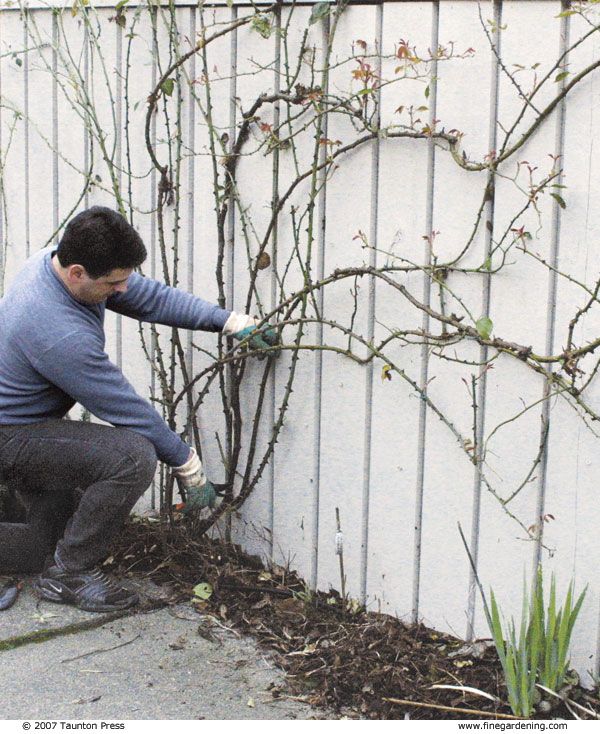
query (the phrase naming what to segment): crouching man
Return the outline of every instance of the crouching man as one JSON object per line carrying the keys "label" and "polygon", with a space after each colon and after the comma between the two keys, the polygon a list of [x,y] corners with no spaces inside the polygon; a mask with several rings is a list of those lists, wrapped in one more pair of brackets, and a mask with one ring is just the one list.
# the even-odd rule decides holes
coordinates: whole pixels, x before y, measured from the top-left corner
{"label": "crouching man", "polygon": [[[133,272],[146,259],[146,249],[138,234],[121,215],[105,207],[94,207],[77,215],[67,226],[58,247],[39,251],[25,263],[0,302],[0,476],[23,504],[24,515],[19,522],[0,522],[0,572],[41,573],[34,586],[43,599],[72,604],[86,611],[101,612],[124,609],[139,603],[138,596],[105,574],[97,565],[107,554],[111,542],[155,475],[157,459],[170,466],[190,497],[208,504],[211,493],[196,452],[171,430],[148,400],[141,398],[105,352],[104,318],[106,309],[143,321],[183,328],[224,333],[242,339],[249,337],[252,347],[274,346],[278,340],[273,330],[259,331],[255,318],[227,310],[184,292]],[[76,401],[112,426],[63,419]]]}

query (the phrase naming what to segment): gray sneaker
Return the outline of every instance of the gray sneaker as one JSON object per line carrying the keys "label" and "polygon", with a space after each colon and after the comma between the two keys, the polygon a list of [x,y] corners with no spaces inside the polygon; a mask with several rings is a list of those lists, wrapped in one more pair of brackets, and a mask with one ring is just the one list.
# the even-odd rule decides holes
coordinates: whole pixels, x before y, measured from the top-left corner
{"label": "gray sneaker", "polygon": [[0,611],[6,610],[13,606],[18,596],[20,590],[22,586],[22,582],[16,580],[11,578],[3,584],[0,590]]}
{"label": "gray sneaker", "polygon": [[72,604],[82,610],[90,612],[106,612],[122,610],[137,605],[140,601],[137,593],[121,586],[98,568],[79,571],[73,571],[63,570],[56,565],[50,565],[40,575],[33,585],[35,591],[44,599],[59,603]]}

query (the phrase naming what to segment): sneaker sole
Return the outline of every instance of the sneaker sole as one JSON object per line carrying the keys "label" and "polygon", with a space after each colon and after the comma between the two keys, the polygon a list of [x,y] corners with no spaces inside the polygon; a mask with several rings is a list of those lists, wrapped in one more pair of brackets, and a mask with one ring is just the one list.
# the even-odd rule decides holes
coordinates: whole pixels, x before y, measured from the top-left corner
{"label": "sneaker sole", "polygon": [[43,582],[39,580],[35,580],[32,585],[34,590],[42,599],[56,603],[69,604],[75,606],[83,611],[92,612],[108,612],[125,610],[139,604],[139,598],[137,594],[119,604],[90,604],[83,602],[71,591],[57,582]]}
{"label": "sneaker sole", "polygon": [[18,596],[20,588],[18,584],[13,582],[7,582],[0,590],[0,611],[8,610],[13,606]]}

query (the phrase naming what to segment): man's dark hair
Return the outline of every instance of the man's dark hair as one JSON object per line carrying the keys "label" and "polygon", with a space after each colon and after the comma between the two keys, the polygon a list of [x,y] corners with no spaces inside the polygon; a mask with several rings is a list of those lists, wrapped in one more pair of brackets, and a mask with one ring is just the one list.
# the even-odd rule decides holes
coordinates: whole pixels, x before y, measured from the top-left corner
{"label": "man's dark hair", "polygon": [[74,264],[81,264],[91,278],[99,278],[106,275],[115,269],[123,269],[136,268],[146,259],[147,251],[137,231],[117,212],[107,207],[95,206],[78,214],[68,223],[57,249],[57,253],[60,264],[64,267]]}

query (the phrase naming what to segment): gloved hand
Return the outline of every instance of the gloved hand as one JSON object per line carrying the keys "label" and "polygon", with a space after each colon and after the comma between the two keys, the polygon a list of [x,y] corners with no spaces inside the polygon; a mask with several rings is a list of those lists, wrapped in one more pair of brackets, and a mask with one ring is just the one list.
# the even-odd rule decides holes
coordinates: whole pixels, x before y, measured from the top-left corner
{"label": "gloved hand", "polygon": [[176,507],[177,510],[181,511],[186,515],[190,513],[198,512],[208,507],[212,509],[215,505],[216,501],[216,492],[213,484],[208,480],[202,487],[194,487],[188,488],[186,496],[186,502],[179,503]]}
{"label": "gloved hand", "polygon": [[199,511],[207,507],[214,507],[216,499],[216,494],[214,486],[205,477],[202,466],[196,451],[192,448],[189,460],[183,466],[173,468],[173,473],[177,480],[181,492],[182,489],[186,499],[185,503],[177,505],[176,509],[181,509],[185,513]]}
{"label": "gloved hand", "polygon": [[[248,342],[251,349],[266,349],[281,344],[278,335],[274,328],[267,325],[257,328],[260,320],[254,317],[244,314],[238,314],[233,311],[225,324],[222,331],[223,335],[230,335],[239,340],[250,338]],[[279,351],[269,353],[269,356],[279,356]]]}

